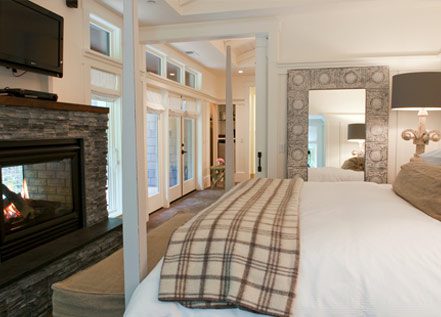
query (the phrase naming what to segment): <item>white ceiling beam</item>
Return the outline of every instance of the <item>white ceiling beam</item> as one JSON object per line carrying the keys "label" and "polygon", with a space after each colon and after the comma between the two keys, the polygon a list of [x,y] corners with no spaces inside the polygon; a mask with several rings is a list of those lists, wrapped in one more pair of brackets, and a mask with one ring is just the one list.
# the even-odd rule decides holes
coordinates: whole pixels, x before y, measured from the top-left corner
{"label": "white ceiling beam", "polygon": [[236,61],[238,65],[241,65],[245,63],[250,62],[250,61],[255,60],[256,56],[255,49],[248,51],[241,54],[237,56],[236,57]]}
{"label": "white ceiling beam", "polygon": [[234,38],[253,37],[259,33],[265,33],[270,30],[278,33],[280,21],[273,17],[267,18],[239,19],[191,23],[185,23],[169,25],[153,26],[145,26],[140,28],[139,40],[141,44],[153,44],[169,42],[183,42],[200,41],[217,39]]}
{"label": "white ceiling beam", "polygon": [[[203,14],[220,13],[244,11],[257,10],[261,11],[262,10],[288,8],[295,7],[309,2],[311,0],[270,0],[272,1],[264,0],[208,0],[165,0],[182,15],[190,15]],[[336,2],[336,0],[316,0],[322,3]]]}

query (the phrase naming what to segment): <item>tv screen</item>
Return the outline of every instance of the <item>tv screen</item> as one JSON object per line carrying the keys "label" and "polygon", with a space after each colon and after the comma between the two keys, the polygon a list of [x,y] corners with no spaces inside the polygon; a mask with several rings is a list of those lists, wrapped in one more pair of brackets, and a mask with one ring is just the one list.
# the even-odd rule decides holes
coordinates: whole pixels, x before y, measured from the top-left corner
{"label": "tv screen", "polygon": [[27,70],[53,76],[62,77],[63,71],[63,62],[62,58],[63,48],[63,17],[56,14],[27,0],[0,0],[0,64],[15,69]]}

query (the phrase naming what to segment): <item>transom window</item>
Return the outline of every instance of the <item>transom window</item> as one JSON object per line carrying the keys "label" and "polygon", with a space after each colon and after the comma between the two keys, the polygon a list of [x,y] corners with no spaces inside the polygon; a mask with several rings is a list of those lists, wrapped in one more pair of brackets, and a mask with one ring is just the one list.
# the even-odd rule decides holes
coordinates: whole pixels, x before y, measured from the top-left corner
{"label": "transom window", "polygon": [[159,75],[163,74],[162,73],[162,61],[161,57],[149,52],[146,52],[146,68],[147,72],[153,73]]}
{"label": "transom window", "polygon": [[144,59],[145,57],[145,69],[147,73],[152,73],[166,78],[182,85],[196,89],[200,89],[202,77],[200,73],[188,67],[183,63],[181,61],[170,58],[165,54],[153,47],[148,46],[145,52]]}
{"label": "transom window", "polygon": [[92,23],[90,23],[90,49],[97,52],[107,56],[111,56],[111,33],[103,28],[100,27]]}
{"label": "transom window", "polygon": [[109,57],[118,61],[120,61],[122,57],[121,38],[121,28],[94,14],[89,14],[89,29],[90,41],[89,46],[89,50],[100,54],[104,57]]}
{"label": "transom window", "polygon": [[196,88],[196,74],[193,74],[195,73],[189,71],[185,71],[185,85],[194,88]]}
{"label": "transom window", "polygon": [[167,62],[167,78],[176,82],[180,83],[181,81],[181,68],[178,66],[170,62]]}

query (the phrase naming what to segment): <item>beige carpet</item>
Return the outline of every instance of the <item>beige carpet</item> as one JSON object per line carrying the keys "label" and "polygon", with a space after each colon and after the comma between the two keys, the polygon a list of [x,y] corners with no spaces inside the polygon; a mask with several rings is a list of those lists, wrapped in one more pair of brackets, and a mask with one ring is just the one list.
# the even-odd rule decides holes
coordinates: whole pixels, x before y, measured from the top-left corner
{"label": "beige carpet", "polygon": [[[123,251],[121,249],[110,256],[98,263],[84,270],[77,273],[63,281],[56,283],[52,285],[53,293],[53,317],[75,317],[86,316],[90,317],[115,316],[122,316],[124,309],[124,291],[123,268]],[[193,217],[196,213],[183,212],[175,215],[169,220],[148,233],[148,272],[150,272],[162,257],[167,247],[169,239],[174,230],[186,222]]]}

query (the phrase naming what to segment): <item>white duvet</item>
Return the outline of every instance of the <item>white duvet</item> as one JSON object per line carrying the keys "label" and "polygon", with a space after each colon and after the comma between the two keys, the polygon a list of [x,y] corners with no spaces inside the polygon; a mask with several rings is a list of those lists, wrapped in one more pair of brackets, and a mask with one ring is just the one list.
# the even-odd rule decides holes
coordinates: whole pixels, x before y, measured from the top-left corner
{"label": "white duvet", "polygon": [[332,182],[353,181],[364,181],[364,171],[360,171],[346,170],[341,168],[331,167],[322,167],[318,168],[308,168],[308,181],[319,182]]}
{"label": "white duvet", "polygon": [[[296,289],[297,297],[294,304],[292,316],[299,317],[356,317],[360,316],[399,317],[441,317],[441,223],[416,209],[394,194],[389,186],[360,182],[322,183],[305,183],[302,193],[300,209],[301,232],[300,241],[301,245],[300,268]],[[243,317],[259,315],[237,309],[219,310],[197,310],[184,308],[178,304],[159,302],[157,298],[161,263],[159,263],[146,279],[137,288],[124,316],[131,317],[149,316],[156,317],[171,316],[175,317],[194,316],[238,316]]]}

